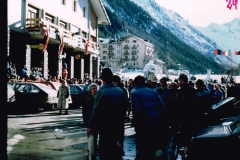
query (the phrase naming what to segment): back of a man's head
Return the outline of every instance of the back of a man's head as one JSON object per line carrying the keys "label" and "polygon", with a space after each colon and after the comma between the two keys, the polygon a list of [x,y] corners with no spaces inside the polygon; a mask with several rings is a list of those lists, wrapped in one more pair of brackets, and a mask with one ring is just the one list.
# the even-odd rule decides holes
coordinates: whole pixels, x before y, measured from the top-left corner
{"label": "back of a man's head", "polygon": [[183,80],[187,83],[188,82],[188,78],[187,75],[183,74],[180,74],[179,79],[179,80]]}
{"label": "back of a man's head", "polygon": [[145,78],[142,76],[137,76],[134,80],[134,85],[138,87],[140,86],[144,86],[145,84]]}
{"label": "back of a man's head", "polygon": [[118,83],[117,84],[121,83],[121,81],[120,83],[121,79],[118,75],[114,75],[113,78],[114,83]]}
{"label": "back of a man's head", "polygon": [[106,82],[112,82],[113,78],[113,74],[111,70],[112,69],[106,68],[105,67],[102,71],[102,80]]}

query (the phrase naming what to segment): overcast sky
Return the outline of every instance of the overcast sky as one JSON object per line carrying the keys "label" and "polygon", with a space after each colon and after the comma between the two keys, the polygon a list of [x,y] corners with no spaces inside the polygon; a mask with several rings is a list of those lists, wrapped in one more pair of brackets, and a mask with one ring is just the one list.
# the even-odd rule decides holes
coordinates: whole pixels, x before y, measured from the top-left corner
{"label": "overcast sky", "polygon": [[221,24],[232,21],[235,18],[239,18],[240,16],[240,1],[238,1],[237,5],[237,9],[236,11],[235,6],[232,6],[232,9],[227,8],[228,2],[225,0],[154,0],[158,3],[163,7],[169,10],[172,10],[176,12],[180,15],[185,19],[189,21],[190,24],[194,26],[205,27],[212,23],[216,23]]}

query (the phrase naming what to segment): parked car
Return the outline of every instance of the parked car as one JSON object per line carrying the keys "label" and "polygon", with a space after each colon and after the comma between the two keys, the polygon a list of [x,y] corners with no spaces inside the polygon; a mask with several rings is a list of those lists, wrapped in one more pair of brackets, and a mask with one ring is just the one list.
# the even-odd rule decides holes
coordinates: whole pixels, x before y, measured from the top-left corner
{"label": "parked car", "polygon": [[19,84],[16,84],[19,86],[15,87],[15,95],[17,104],[21,107],[27,107],[31,109],[37,109],[38,107],[43,108],[46,110],[52,109],[57,103],[58,101],[57,95],[57,91],[43,84],[39,83],[23,83]]}
{"label": "parked car", "polygon": [[[57,91],[58,91],[58,90],[61,85],[61,83],[57,82],[52,82],[46,81],[48,82],[41,82],[39,83],[44,84],[49,87]],[[72,101],[71,94],[68,99],[68,103],[71,104],[72,104]]]}
{"label": "parked car", "polygon": [[13,85],[7,84],[7,101],[9,104],[15,102],[15,91],[13,89]]}
{"label": "parked car", "polygon": [[72,105],[71,103],[70,107],[77,108],[81,106],[83,102],[84,94],[83,89],[77,84],[68,84],[70,88],[70,94],[72,98]]}
{"label": "parked car", "polygon": [[238,117],[232,118],[234,117],[226,118],[222,119],[220,124],[218,125],[208,126],[201,129],[196,132],[192,135],[192,139],[189,143],[189,145],[186,153],[188,160],[214,160],[212,159],[236,160],[240,159],[240,153],[239,155],[240,147],[240,114]]}

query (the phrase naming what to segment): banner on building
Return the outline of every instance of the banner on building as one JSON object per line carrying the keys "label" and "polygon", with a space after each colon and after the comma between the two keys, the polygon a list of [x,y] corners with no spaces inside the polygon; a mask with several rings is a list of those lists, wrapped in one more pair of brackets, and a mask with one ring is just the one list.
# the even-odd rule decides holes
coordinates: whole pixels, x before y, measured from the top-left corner
{"label": "banner on building", "polygon": [[222,55],[226,56],[230,56],[231,54],[230,50],[226,50],[228,51],[224,51]]}
{"label": "banner on building", "polygon": [[44,53],[44,52],[47,48],[47,47],[49,40],[49,27],[48,23],[43,24],[45,23],[42,24],[42,29],[44,36],[44,44],[41,50],[42,50],[42,53]]}
{"label": "banner on building", "polygon": [[221,55],[221,50],[214,50],[214,54]]}
{"label": "banner on building", "polygon": [[59,57],[62,53],[64,46],[64,35],[62,30],[59,30],[58,32],[60,43],[59,48],[58,55]]}

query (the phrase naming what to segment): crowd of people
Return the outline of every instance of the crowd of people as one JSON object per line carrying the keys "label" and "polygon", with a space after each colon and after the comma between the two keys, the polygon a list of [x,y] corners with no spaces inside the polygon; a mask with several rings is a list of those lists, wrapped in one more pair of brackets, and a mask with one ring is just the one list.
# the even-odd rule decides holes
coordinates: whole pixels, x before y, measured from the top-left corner
{"label": "crowd of people", "polygon": [[[192,130],[200,127],[204,125],[204,119],[208,113],[212,111],[212,105],[219,102],[227,97],[227,87],[231,86],[235,87],[239,87],[237,83],[229,84],[221,84],[207,83],[200,79],[189,82],[187,75],[182,74],[176,79],[170,82],[168,78],[164,77],[159,80],[153,73],[147,80],[141,75],[127,81],[123,80],[118,76],[113,74],[109,67],[102,70],[101,85],[98,84],[98,81],[88,85],[88,93],[85,98],[85,102],[83,105],[83,118],[87,128],[87,135],[94,134],[95,143],[95,151],[99,156],[101,160],[116,159],[120,159],[124,154],[123,146],[124,138],[124,123],[130,120],[129,116],[131,111],[133,116],[131,124],[135,128],[136,148],[136,155],[135,160],[158,159],[167,159],[167,144],[170,137],[175,135],[180,128],[182,135],[180,144],[186,148],[191,136]],[[99,134],[99,150],[97,142]]]}
{"label": "crowd of people", "polygon": [[[65,80],[60,79],[56,76],[50,77],[44,81],[61,82],[65,92],[58,92],[58,97],[63,96],[64,99],[69,97],[69,88],[66,84],[86,84],[83,88],[86,94],[84,98],[82,111],[83,117],[83,121],[87,128],[87,134],[94,136],[94,147],[95,155],[98,154],[101,160],[120,159],[125,154],[123,149],[124,141],[124,122],[130,122],[136,133],[135,137],[136,151],[136,155],[135,160],[149,160],[153,159],[162,160],[167,158],[167,143],[170,137],[175,135],[177,131],[181,128],[182,138],[180,144],[186,148],[190,139],[192,130],[204,125],[203,121],[207,113],[211,112],[212,104],[218,103],[222,100],[227,97],[227,87],[231,86],[236,87],[240,87],[239,83],[221,83],[221,84],[205,82],[201,79],[189,81],[187,76],[182,74],[176,79],[170,82],[168,78],[162,77],[159,81],[154,73],[147,79],[141,75],[127,81],[123,80],[117,75],[113,75],[112,71],[108,68],[103,68],[101,77],[92,79],[86,73],[84,80],[74,78]],[[24,65],[20,72],[19,78],[26,82],[26,79],[37,80],[42,77],[41,68],[32,68],[29,73]],[[14,78],[19,77],[14,70],[14,64],[9,63],[8,70],[8,77]],[[130,121],[130,112],[132,112],[132,121]],[[61,106],[65,106],[64,102]],[[99,138],[99,145],[97,142]]]}

